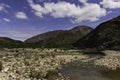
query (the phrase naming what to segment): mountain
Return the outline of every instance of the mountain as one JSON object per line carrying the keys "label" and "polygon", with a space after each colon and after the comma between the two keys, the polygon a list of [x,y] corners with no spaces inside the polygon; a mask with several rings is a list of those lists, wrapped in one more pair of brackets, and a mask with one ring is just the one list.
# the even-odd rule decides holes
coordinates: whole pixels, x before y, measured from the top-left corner
{"label": "mountain", "polygon": [[71,44],[75,43],[76,41],[87,34],[93,30],[93,29],[87,26],[77,26],[69,30],[59,30],[51,31],[38,35],[33,37],[26,40],[25,43],[37,44],[36,45],[36,46],[40,45],[44,47],[53,47],[57,48],[58,47],[71,47]]}
{"label": "mountain", "polygon": [[98,48],[102,49],[109,48],[109,49],[116,48],[119,46],[120,48],[120,16],[117,17],[108,21],[102,23],[92,31],[88,34],[82,38],[80,39],[75,43],[73,45],[79,48]]}
{"label": "mountain", "polygon": [[69,31],[74,33],[83,34],[83,36],[87,34],[93,30],[91,27],[85,26],[77,26],[69,30]]}
{"label": "mountain", "polygon": [[10,48],[15,47],[19,47],[20,45],[21,43],[22,45],[22,42],[17,40],[15,40],[5,37],[0,37],[0,48],[3,47],[9,47]]}

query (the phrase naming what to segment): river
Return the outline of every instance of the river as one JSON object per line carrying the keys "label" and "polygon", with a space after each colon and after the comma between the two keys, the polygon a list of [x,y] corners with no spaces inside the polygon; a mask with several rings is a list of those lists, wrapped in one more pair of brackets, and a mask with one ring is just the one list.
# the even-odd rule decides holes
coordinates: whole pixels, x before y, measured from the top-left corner
{"label": "river", "polygon": [[61,70],[61,74],[67,76],[68,78],[69,76],[71,80],[120,80],[120,70],[113,71],[109,71],[106,69],[102,67],[95,66],[93,63],[93,61],[102,57],[101,55],[91,55],[93,56],[87,59],[82,60],[69,63],[65,66],[63,66]]}

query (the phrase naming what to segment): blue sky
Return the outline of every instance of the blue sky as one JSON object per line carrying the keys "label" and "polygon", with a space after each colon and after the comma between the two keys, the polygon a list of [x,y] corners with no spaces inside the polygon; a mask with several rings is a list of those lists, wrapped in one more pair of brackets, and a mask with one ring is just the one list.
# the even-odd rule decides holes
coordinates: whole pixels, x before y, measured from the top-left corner
{"label": "blue sky", "polygon": [[120,0],[0,0],[0,36],[3,37],[8,37],[10,38],[24,41],[26,39],[38,34],[43,33],[47,31],[62,29],[69,29],[76,26],[81,25],[86,25],[94,28],[101,23],[105,21],[120,15]]}

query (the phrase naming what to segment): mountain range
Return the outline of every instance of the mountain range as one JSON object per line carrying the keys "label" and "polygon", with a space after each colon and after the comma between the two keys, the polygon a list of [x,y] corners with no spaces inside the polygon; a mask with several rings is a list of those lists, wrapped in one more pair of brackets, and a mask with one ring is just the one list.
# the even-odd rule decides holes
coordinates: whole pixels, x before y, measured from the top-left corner
{"label": "mountain range", "polygon": [[94,31],[91,27],[85,26],[77,26],[69,30],[57,30],[51,31],[34,36],[28,39],[23,42],[19,41],[4,37],[0,37],[0,47],[40,47],[55,48],[59,48],[63,47],[67,48],[71,48],[75,47],[81,49],[91,48],[104,49],[113,49],[120,50],[120,16],[117,17],[102,23],[95,28]]}

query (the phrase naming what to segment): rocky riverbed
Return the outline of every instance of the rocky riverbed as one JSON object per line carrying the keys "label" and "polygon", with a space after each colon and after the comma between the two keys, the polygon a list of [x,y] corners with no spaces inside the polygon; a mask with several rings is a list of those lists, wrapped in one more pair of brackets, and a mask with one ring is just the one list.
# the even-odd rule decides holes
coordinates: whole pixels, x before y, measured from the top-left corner
{"label": "rocky riverbed", "polygon": [[108,68],[108,70],[117,70],[115,69],[120,68],[120,51],[117,51],[107,50],[102,52],[106,53],[105,54],[105,56],[100,59],[94,61],[94,63],[95,65]]}
{"label": "rocky riverbed", "polygon": [[68,77],[64,77],[60,74],[59,70],[61,69],[61,66],[71,62],[87,58],[89,57],[86,55],[81,54],[80,52],[67,50],[53,49],[32,49],[22,48],[16,49],[18,48],[13,49],[9,49],[3,48],[5,49],[1,49],[0,54],[0,80],[69,80],[69,78]]}
{"label": "rocky riverbed", "polygon": [[[106,70],[109,71],[113,71],[117,70],[120,66],[120,52],[118,51],[111,51],[109,50],[103,51],[105,54],[105,56],[99,55],[91,55],[83,54],[81,51],[77,50],[69,50],[51,49],[43,49],[39,48],[35,49],[25,48],[16,48],[12,49],[2,48],[4,49],[0,49],[0,80],[112,80],[109,78],[112,73],[108,75],[103,76],[101,71],[101,73],[98,72],[102,70],[104,75],[105,72],[107,74]],[[120,80],[120,79],[118,76],[117,79]],[[115,80],[116,79],[111,79],[113,80]],[[115,75],[115,72],[114,73]]]}

